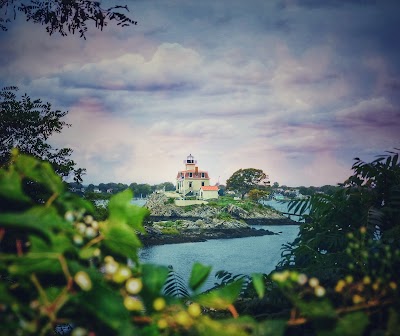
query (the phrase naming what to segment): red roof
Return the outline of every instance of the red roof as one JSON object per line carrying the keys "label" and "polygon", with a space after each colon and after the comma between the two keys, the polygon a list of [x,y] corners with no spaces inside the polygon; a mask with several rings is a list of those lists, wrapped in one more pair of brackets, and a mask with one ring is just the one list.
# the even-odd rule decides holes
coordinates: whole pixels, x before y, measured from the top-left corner
{"label": "red roof", "polygon": [[[180,179],[182,174],[185,176],[185,179],[209,179],[208,172],[199,170],[197,174],[196,174],[195,170],[186,170],[182,171],[179,171],[177,175],[177,179]],[[190,177],[189,173],[192,173],[192,176]],[[202,177],[202,174],[204,174],[204,177]]]}
{"label": "red roof", "polygon": [[200,188],[204,191],[217,191],[219,190],[218,186],[203,186]]}

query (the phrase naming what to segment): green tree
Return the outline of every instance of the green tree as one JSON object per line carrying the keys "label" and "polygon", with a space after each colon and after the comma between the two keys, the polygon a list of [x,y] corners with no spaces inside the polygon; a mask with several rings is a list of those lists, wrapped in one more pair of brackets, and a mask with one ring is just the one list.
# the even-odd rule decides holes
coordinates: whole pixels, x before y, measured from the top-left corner
{"label": "green tree", "polygon": [[56,149],[52,147],[47,141],[53,133],[60,133],[63,128],[71,126],[62,120],[67,113],[59,110],[53,110],[50,103],[44,103],[39,99],[32,100],[26,93],[19,100],[14,92],[19,89],[16,87],[5,87],[0,92],[0,165],[4,165],[9,162],[11,149],[15,147],[22,153],[30,154],[45,161],[49,161],[57,173],[64,178],[74,174],[74,182],[82,182],[82,177],[85,173],[85,169],[75,167],[76,163],[70,158],[73,149],[67,148]]}
{"label": "green tree", "polygon": [[[373,162],[367,163],[357,158],[352,168],[354,172],[333,194],[315,194],[305,201],[293,201],[289,207],[289,212],[304,214],[305,223],[300,226],[299,234],[294,242],[285,246],[280,266],[296,268],[327,281],[333,281],[348,272],[348,266],[352,257],[346,252],[347,241],[346,234],[354,235],[361,228],[365,228],[365,239],[375,240],[379,239],[386,243],[394,244],[395,249],[399,247],[400,233],[400,166],[398,162],[398,153],[391,152],[387,155],[381,155]],[[377,251],[368,251],[372,254]]]}
{"label": "green tree", "polygon": [[260,200],[265,199],[269,196],[269,192],[264,190],[257,189],[253,189],[249,191],[248,195],[251,200],[255,202],[259,202]]}
{"label": "green tree", "polygon": [[240,193],[243,200],[244,197],[250,190],[264,187],[269,186],[270,182],[269,183],[268,177],[262,170],[258,169],[250,168],[245,169],[240,169],[233,174],[227,181],[226,188],[230,190],[236,191]]}
{"label": "green tree", "polygon": [[278,182],[274,182],[272,187],[274,188],[278,188],[279,187],[279,183]]}
{"label": "green tree", "polygon": [[93,23],[96,28],[101,30],[108,25],[109,22],[113,21],[117,22],[117,25],[122,27],[137,24],[137,22],[124,15],[121,10],[129,12],[128,7],[119,5],[114,6],[107,9],[102,8],[99,1],[79,0],[38,0],[34,1],[14,0],[0,0],[0,29],[6,31],[9,23],[16,18],[18,12],[26,17],[26,21],[31,21],[45,26],[47,32],[51,35],[55,32],[60,33],[63,37],[69,33],[73,34],[78,33],[86,40],[85,34],[87,31],[87,23]]}

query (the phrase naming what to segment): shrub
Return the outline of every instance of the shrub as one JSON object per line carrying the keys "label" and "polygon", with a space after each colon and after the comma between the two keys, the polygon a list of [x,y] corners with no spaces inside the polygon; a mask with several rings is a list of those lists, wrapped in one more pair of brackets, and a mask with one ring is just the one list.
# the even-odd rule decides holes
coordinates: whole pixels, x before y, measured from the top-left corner
{"label": "shrub", "polygon": [[232,216],[228,213],[224,212],[220,212],[216,217],[218,218],[216,219],[225,220],[232,220]]}
{"label": "shrub", "polygon": [[180,233],[178,229],[175,227],[167,227],[162,229],[162,233],[168,235],[178,235]]}
{"label": "shrub", "polygon": [[[92,218],[93,206],[88,202],[64,190],[64,184],[48,163],[13,152],[11,163],[7,168],[0,168],[0,277],[0,322],[2,335],[54,335],[53,331],[69,324],[74,328],[73,334],[110,335],[276,335],[353,335],[376,334],[397,335],[400,316],[398,270],[400,266],[399,231],[400,167],[397,163],[398,155],[393,155],[378,166],[358,164],[356,177],[350,180],[351,191],[346,198],[336,195],[312,201],[313,205],[309,222],[302,225],[300,235],[292,245],[294,253],[282,253],[288,267],[270,275],[254,274],[244,278],[221,272],[220,285],[208,292],[201,293],[200,289],[210,275],[211,267],[197,263],[193,264],[187,288],[190,296],[179,299],[163,294],[163,287],[169,277],[169,269],[165,266],[140,263],[137,252],[141,245],[135,231],[143,232],[142,221],[148,210],[130,204],[132,192],[127,190],[110,198],[108,219],[98,222]],[[290,314],[279,314],[279,319],[268,318],[258,322],[248,316],[240,316],[234,304],[241,293],[257,295],[257,303],[273,302],[276,291],[284,294],[291,305],[287,307]],[[39,186],[42,192],[39,199],[30,195],[25,189],[26,184]],[[214,319],[206,313],[209,309],[227,312],[226,319]],[[314,276],[318,267],[331,275],[326,279]],[[359,180],[363,175],[363,166],[368,178],[373,178],[375,186]],[[305,266],[308,257],[309,274],[302,273],[297,268]],[[343,273],[334,273],[330,270],[339,262]],[[331,232],[346,218],[337,235]],[[167,231],[174,235],[178,230],[171,226]],[[260,318],[271,312],[267,310],[258,314]],[[125,264],[128,258],[133,261],[132,267]],[[309,229],[318,230],[317,234],[308,233]],[[349,217],[352,213],[368,216]],[[361,204],[364,208],[354,213]],[[312,250],[319,246],[325,250]],[[253,286],[251,291],[245,286]]]}

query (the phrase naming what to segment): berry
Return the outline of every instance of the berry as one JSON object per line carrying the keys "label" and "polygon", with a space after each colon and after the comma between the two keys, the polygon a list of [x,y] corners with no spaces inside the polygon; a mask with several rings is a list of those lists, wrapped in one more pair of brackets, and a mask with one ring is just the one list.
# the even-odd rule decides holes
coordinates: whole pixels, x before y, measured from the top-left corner
{"label": "berry", "polygon": [[165,308],[166,304],[166,303],[164,299],[160,297],[160,298],[155,299],[153,303],[153,306],[154,310],[159,311],[163,310]]}
{"label": "berry", "polygon": [[88,215],[84,217],[84,220],[86,224],[88,224],[92,223],[93,219],[94,218],[90,215]]}
{"label": "berry", "polygon": [[131,294],[136,294],[140,292],[143,286],[142,281],[140,278],[130,278],[126,283],[126,290]]}
{"label": "berry", "polygon": [[188,312],[190,316],[195,317],[197,317],[201,315],[201,309],[200,305],[196,303],[192,303],[188,308]]}
{"label": "berry", "polygon": [[315,287],[314,292],[317,297],[322,297],[324,296],[326,292],[325,288],[319,285]]}
{"label": "berry", "polygon": [[186,311],[179,311],[175,316],[175,321],[180,325],[185,326],[183,327],[188,327],[191,325],[192,321],[191,317],[189,315]]}
{"label": "berry", "polygon": [[163,319],[160,319],[157,323],[158,328],[161,329],[166,329],[168,327],[168,323],[167,320],[162,318]]}
{"label": "berry", "polygon": [[117,283],[122,283],[126,280],[132,275],[131,271],[128,267],[124,266],[120,266],[114,274],[113,277],[113,281]]}
{"label": "berry", "polygon": [[96,230],[91,227],[87,227],[85,231],[85,236],[90,239],[96,236],[97,234]]}
{"label": "berry", "polygon": [[138,299],[133,297],[127,296],[124,300],[124,304],[125,308],[131,311],[139,311],[143,309],[143,305],[141,301]]}
{"label": "berry", "polygon": [[92,287],[92,283],[90,278],[87,273],[83,271],[80,271],[75,274],[74,279],[75,281],[81,289],[85,291],[89,291]]}
{"label": "berry", "polygon": [[113,274],[117,271],[118,267],[118,263],[114,261],[110,262],[107,262],[105,265],[105,272],[108,274]]}
{"label": "berry", "polygon": [[313,287],[314,288],[318,286],[319,284],[319,280],[317,278],[313,277],[314,278],[310,278],[309,283],[310,287]]}

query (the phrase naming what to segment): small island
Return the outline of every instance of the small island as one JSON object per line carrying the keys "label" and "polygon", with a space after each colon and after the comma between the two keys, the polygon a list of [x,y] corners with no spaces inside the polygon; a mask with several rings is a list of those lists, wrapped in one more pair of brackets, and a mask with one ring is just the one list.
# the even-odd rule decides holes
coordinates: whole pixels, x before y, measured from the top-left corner
{"label": "small island", "polygon": [[153,245],[205,241],[209,239],[222,239],[269,235],[279,234],[263,229],[255,229],[250,225],[298,225],[298,223],[284,216],[276,210],[267,206],[247,200],[235,200],[231,197],[222,197],[203,203],[180,206],[176,205],[175,194],[166,192],[152,194],[144,206],[150,211],[150,216],[145,220],[144,225],[147,234],[142,236],[141,240],[145,246]]}

